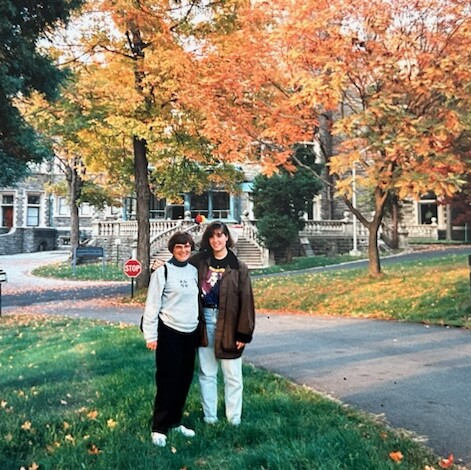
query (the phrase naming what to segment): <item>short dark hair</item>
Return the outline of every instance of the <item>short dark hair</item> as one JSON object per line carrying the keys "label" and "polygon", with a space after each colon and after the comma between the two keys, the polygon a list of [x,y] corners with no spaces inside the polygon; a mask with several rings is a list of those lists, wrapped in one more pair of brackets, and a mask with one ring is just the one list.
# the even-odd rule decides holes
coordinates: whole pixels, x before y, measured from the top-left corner
{"label": "short dark hair", "polygon": [[168,242],[168,248],[171,253],[173,253],[173,252],[175,245],[180,244],[184,245],[188,243],[191,245],[191,249],[193,250],[195,246],[194,240],[190,234],[186,232],[175,232],[171,237]]}
{"label": "short dark hair", "polygon": [[209,238],[211,238],[216,231],[220,231],[225,234],[228,238],[226,244],[227,248],[232,248],[234,245],[234,241],[226,224],[220,221],[212,221],[206,228],[203,234],[202,239],[200,246],[200,250],[207,250],[211,251],[211,247],[209,242]]}

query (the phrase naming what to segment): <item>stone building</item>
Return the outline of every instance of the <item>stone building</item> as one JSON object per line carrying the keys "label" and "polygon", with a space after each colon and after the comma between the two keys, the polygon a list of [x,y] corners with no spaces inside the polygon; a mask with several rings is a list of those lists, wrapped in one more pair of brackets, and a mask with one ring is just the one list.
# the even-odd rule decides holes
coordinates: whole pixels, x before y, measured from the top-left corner
{"label": "stone building", "polygon": [[[65,178],[55,166],[47,164],[33,166],[30,176],[13,187],[0,188],[0,255],[67,248],[70,234],[70,210],[67,198],[54,195],[47,191],[47,185]],[[199,212],[209,220],[218,219],[235,226],[244,222],[247,236],[256,244],[255,224],[250,196],[253,179],[260,169],[256,164],[244,165],[243,171],[245,177],[238,194],[231,194],[223,190],[213,189],[200,195],[183,194],[183,204],[168,204],[165,200],[152,197],[149,217],[152,223],[153,237],[157,236],[157,232],[169,230],[168,221],[193,220]],[[309,240],[313,253],[344,253],[352,249],[353,227],[352,218],[341,201],[333,201],[325,191],[313,199],[306,216],[306,227],[300,238]],[[432,241],[444,238],[469,241],[468,227],[464,226],[451,226],[451,208],[438,204],[433,194],[427,194],[419,201],[401,201],[400,229],[408,238]],[[136,205],[134,196],[123,197],[122,206],[99,211],[87,204],[80,205],[80,238],[82,242],[99,237],[115,247],[124,240],[134,240],[138,227],[134,224]],[[365,229],[357,223],[357,236],[361,246],[367,239]],[[390,224],[386,217],[382,231],[384,238],[388,239]],[[330,208],[331,219],[326,218],[326,205]],[[249,225],[253,226],[249,234]],[[299,253],[303,252],[300,244]]]}

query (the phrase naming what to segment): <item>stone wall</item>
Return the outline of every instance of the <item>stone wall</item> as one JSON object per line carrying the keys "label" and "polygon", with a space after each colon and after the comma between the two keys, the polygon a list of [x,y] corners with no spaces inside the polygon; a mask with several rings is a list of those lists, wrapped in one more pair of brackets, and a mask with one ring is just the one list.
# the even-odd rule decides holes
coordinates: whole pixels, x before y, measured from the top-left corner
{"label": "stone wall", "polygon": [[50,228],[14,228],[8,233],[0,235],[0,255],[8,255],[22,253],[29,253],[41,251],[49,251],[57,249],[57,230]]}
{"label": "stone wall", "polygon": [[[348,236],[343,236],[332,237],[334,236],[324,237],[321,236],[317,237],[309,236],[308,239],[314,255],[321,255],[332,256],[344,254],[348,254],[353,248],[353,238]],[[305,256],[304,250],[299,242],[292,244],[292,253],[294,257]],[[276,264],[278,264],[283,261],[285,254],[284,250],[277,250],[274,255]]]}
{"label": "stone wall", "polygon": [[317,255],[326,255],[331,256],[339,254],[348,254],[353,248],[353,240],[351,236],[341,236],[335,237],[329,236],[331,237],[308,237],[313,251]]}
{"label": "stone wall", "polygon": [[122,263],[132,257],[134,248],[135,250],[137,246],[137,241],[135,237],[119,237],[119,244],[116,243],[116,238],[112,236],[107,237],[95,236],[93,242],[93,246],[99,246],[104,248],[105,258],[106,262],[111,262]]}

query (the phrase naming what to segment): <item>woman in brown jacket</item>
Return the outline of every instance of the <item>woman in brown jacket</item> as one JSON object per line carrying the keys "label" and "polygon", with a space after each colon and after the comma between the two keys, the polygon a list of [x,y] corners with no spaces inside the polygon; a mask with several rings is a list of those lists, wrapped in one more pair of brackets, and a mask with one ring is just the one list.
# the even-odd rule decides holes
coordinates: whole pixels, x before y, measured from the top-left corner
{"label": "woman in brown jacket", "polygon": [[255,314],[253,293],[248,268],[232,251],[233,241],[227,226],[218,220],[208,225],[202,237],[200,252],[190,258],[189,262],[198,268],[198,273],[201,299],[203,304],[209,346],[199,348],[198,352],[200,369],[199,378],[205,423],[217,423],[217,386],[218,362],[220,362],[224,380],[226,418],[232,425],[239,425],[241,420],[243,384],[241,358],[245,345],[251,341],[255,324]]}

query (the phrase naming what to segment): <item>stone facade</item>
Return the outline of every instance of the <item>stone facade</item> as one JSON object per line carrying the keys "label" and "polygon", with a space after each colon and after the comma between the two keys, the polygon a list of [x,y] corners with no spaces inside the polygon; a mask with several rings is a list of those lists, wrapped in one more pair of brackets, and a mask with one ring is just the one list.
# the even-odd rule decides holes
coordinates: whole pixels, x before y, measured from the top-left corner
{"label": "stone facade", "polygon": [[[70,217],[66,198],[53,195],[47,192],[47,184],[65,179],[61,173],[43,165],[22,182],[11,188],[0,188],[0,255],[67,248],[70,235]],[[314,254],[348,253],[353,247],[351,214],[347,211],[343,200],[331,196],[326,187],[314,200],[305,218],[314,228],[299,234],[309,238]],[[447,227],[451,212],[445,206],[441,206],[430,196],[418,201],[401,201],[401,213],[400,228],[405,237],[432,241],[447,237],[451,232],[451,239],[471,240],[471,234],[463,231],[461,227]],[[80,241],[91,240],[104,247],[108,259],[124,260],[130,257],[135,246],[138,228],[125,235],[111,236],[96,231],[97,223],[111,221],[123,223],[132,221],[132,197],[123,199],[123,208],[114,210],[110,208],[100,212],[86,204],[80,207]],[[227,207],[213,207],[212,198],[207,197],[208,206],[200,211],[229,223],[240,223],[243,218],[253,221],[253,204],[250,197],[253,179],[260,170],[259,164],[244,165],[244,179],[240,193],[216,199],[228,201]],[[192,205],[205,200],[203,196],[185,195],[185,202],[182,206],[184,217],[189,213],[193,218],[200,210],[200,205]],[[167,206],[160,201],[162,214],[151,214],[152,220],[168,220]],[[358,197],[357,204],[364,214],[368,214],[369,198]],[[382,228],[384,237],[387,243],[391,222],[386,217]],[[296,245],[293,249],[294,255],[302,255],[302,249]],[[363,229],[359,225],[357,232]],[[364,243],[364,234],[360,234]]]}
{"label": "stone facade", "polygon": [[[53,195],[46,190],[47,185],[64,179],[63,175],[50,164],[34,165],[31,176],[11,187],[0,188],[0,255],[35,252],[45,250],[53,250],[66,246],[70,231],[70,220],[67,198]],[[93,215],[93,210],[86,206],[84,216],[80,216],[81,238],[91,238],[91,223]]]}
{"label": "stone facade", "polygon": [[50,251],[57,248],[57,232],[55,229],[47,228],[14,228],[6,234],[0,234],[0,255],[14,254],[19,253],[29,253],[41,251]]}

